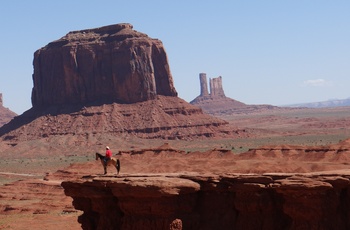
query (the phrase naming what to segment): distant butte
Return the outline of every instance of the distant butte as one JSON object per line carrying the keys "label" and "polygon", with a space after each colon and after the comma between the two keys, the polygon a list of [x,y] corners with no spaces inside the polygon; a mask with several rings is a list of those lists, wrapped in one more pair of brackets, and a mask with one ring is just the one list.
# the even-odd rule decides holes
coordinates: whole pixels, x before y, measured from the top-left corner
{"label": "distant butte", "polygon": [[205,73],[199,73],[200,85],[200,95],[190,102],[190,104],[200,107],[205,112],[212,115],[221,115],[237,113],[247,113],[259,111],[267,109],[278,108],[270,105],[248,105],[242,102],[226,97],[223,89],[222,82],[222,77],[220,76],[216,78],[209,78],[209,85],[210,91],[208,91],[207,77]]}

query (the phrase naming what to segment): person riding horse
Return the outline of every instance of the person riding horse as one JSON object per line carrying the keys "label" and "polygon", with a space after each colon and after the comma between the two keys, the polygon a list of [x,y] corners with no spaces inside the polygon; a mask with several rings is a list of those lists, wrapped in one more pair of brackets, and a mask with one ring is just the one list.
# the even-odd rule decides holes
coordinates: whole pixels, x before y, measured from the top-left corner
{"label": "person riding horse", "polygon": [[101,163],[103,166],[104,170],[104,174],[107,174],[107,166],[109,165],[113,165],[117,170],[117,174],[119,174],[120,169],[121,165],[120,164],[120,160],[113,157],[110,149],[107,145],[106,147],[106,151],[105,156],[97,152],[96,153],[96,160],[100,159]]}
{"label": "person riding horse", "polygon": [[105,164],[107,164],[107,162],[111,159],[112,155],[112,151],[110,150],[109,146],[106,146],[105,160]]}

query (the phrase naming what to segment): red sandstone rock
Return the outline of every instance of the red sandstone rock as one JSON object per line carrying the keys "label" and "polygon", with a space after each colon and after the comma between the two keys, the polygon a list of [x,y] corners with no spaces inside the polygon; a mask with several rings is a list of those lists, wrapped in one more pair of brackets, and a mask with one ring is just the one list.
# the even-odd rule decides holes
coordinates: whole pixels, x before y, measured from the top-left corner
{"label": "red sandstone rock", "polygon": [[[126,167],[125,172],[118,176],[90,176],[78,180],[63,182],[66,194],[74,199],[74,204],[77,209],[85,211],[79,220],[83,227],[88,229],[92,226],[107,226],[104,222],[108,219],[108,226],[113,228],[132,229],[141,227],[167,229],[175,219],[182,220],[182,229],[321,229],[346,229],[349,224],[350,210],[349,198],[350,178],[348,170],[323,172],[303,173],[283,173],[283,169],[277,174],[278,165],[286,171],[296,162],[302,168],[302,161],[314,161],[314,164],[325,165],[332,163],[335,159],[327,156],[335,156],[339,150],[344,150],[341,154],[349,153],[349,141],[345,141],[338,144],[320,148],[304,146],[276,146],[264,147],[258,150],[236,155],[223,150],[215,150],[208,153],[183,153],[167,146],[160,147],[159,152],[155,149],[124,152],[120,156]],[[133,164],[139,165],[143,172],[147,172],[147,164],[143,169],[141,165],[147,159],[153,167],[166,167],[155,163],[155,159],[168,159],[166,173],[128,174]],[[115,206],[113,211],[115,220],[112,224],[109,218],[104,218],[111,211],[106,208],[94,208],[97,202],[104,200],[114,201]],[[175,173],[176,169],[171,167],[173,160],[169,161],[170,157],[181,160],[182,164],[187,165],[185,173]],[[255,171],[255,161],[264,166],[264,173],[256,174],[242,172]],[[92,216],[96,211],[102,217],[91,222]],[[222,170],[215,174],[209,173],[217,170],[216,165]],[[200,168],[204,168],[206,173],[198,173]],[[318,154],[322,160],[312,159]],[[342,158],[337,158],[340,168]],[[268,165],[271,160],[275,164]],[[267,173],[272,169],[275,173]],[[270,154],[274,150],[277,154]],[[283,154],[278,153],[282,150]],[[241,173],[232,173],[236,171]]]}
{"label": "red sandstone rock", "polygon": [[33,76],[34,86],[32,92],[32,101],[33,107],[68,104],[95,103],[108,103],[112,102],[125,103],[131,103],[155,99],[157,95],[170,96],[177,96],[170,70],[165,50],[160,40],[151,38],[144,34],[133,30],[133,25],[125,23],[113,25],[92,29],[71,32],[62,38],[51,43],[35,52],[34,57],[34,72]]}
{"label": "red sandstone rock", "polygon": [[68,197],[64,197],[63,189],[60,185],[61,181],[45,181],[41,179],[27,179],[0,186],[0,229],[47,229],[51,230],[68,229],[79,229],[79,224],[76,220],[79,215],[79,211],[75,210],[72,204],[72,199]]}
{"label": "red sandstone rock", "polygon": [[173,230],[182,230],[182,221],[180,219],[176,219],[170,224],[170,228],[168,229]]}
{"label": "red sandstone rock", "polygon": [[[114,223],[123,224],[123,229],[134,229],[136,225],[154,229],[169,229],[181,221],[183,229],[323,229],[345,229],[349,219],[349,196],[350,173],[348,165],[350,141],[348,140],[335,145],[321,147],[305,146],[266,146],[255,151],[251,150],[247,153],[235,154],[229,150],[217,149],[204,152],[189,152],[173,148],[169,143],[158,147],[115,152],[115,156],[122,160],[122,172],[117,176],[114,169],[109,168],[107,176],[102,176],[103,169],[99,161],[92,159],[85,163],[73,164],[67,168],[46,175],[44,180],[26,180],[0,187],[0,218],[9,224],[0,224],[0,228],[21,229],[29,224],[34,228],[55,229],[75,229],[80,227],[76,221],[77,215],[71,207],[71,198],[64,196],[63,190],[59,185],[62,180],[68,181],[73,187],[67,188],[72,192],[76,192],[74,204],[77,209],[91,210],[79,218],[85,229],[98,229],[96,222],[102,227],[114,229]],[[98,218],[105,212],[116,218]],[[24,170],[30,169],[24,166]]]}
{"label": "red sandstone rock", "polygon": [[[305,174],[297,176],[287,175],[234,175],[202,175],[188,173],[184,175],[180,174],[124,175],[120,177],[110,176],[94,177],[62,183],[66,194],[74,199],[74,207],[85,212],[79,219],[83,229],[104,229],[108,228],[119,229],[170,229],[175,219],[181,220],[183,229],[319,229],[345,229],[349,226],[350,206],[349,202],[350,194],[346,191],[350,189],[349,175],[339,175],[335,176],[324,174]],[[332,186],[332,181],[339,180],[340,176],[344,182],[336,187]]]}
{"label": "red sandstone rock", "polygon": [[[204,114],[201,109],[192,105],[177,97],[165,51],[161,41],[157,39],[153,39],[142,33],[133,30],[131,24],[118,24],[98,28],[71,32],[57,41],[52,42],[35,52],[34,59],[34,66],[32,100],[33,107],[4,127],[0,129],[0,134],[4,140],[11,141],[11,145],[16,145],[19,141],[46,138],[54,136],[63,137],[69,135],[75,135],[83,139],[87,136],[97,139],[102,135],[110,135],[114,136],[129,135],[144,138],[185,139],[216,136],[217,134],[226,136],[230,134],[232,130],[228,130],[226,121]],[[84,147],[87,143],[81,143]]]}
{"label": "red sandstone rock", "polygon": [[[3,139],[16,143],[20,141],[54,137],[63,137],[71,135],[83,140],[90,135],[90,145],[96,144],[91,141],[103,135],[107,135],[117,136],[124,135],[136,136],[142,138],[187,139],[202,137],[210,137],[218,135],[229,135],[230,130],[225,130],[224,126],[227,122],[203,113],[201,109],[192,105],[177,97],[173,97],[157,96],[157,99],[131,104],[118,104],[116,103],[99,106],[76,107],[72,106],[56,107],[47,109],[44,115],[38,117],[36,109],[30,110],[19,116],[10,123],[0,129],[0,135],[3,135]],[[83,147],[87,143],[81,143]]]}

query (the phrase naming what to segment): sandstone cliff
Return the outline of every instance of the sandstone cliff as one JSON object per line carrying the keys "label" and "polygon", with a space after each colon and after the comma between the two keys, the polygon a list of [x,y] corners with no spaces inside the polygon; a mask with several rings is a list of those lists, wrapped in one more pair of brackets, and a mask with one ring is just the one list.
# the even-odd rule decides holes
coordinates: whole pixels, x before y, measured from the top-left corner
{"label": "sandstone cliff", "polygon": [[[190,152],[174,148],[169,144],[164,144],[159,147],[127,150],[113,153],[122,161],[122,171],[117,177],[115,168],[109,167],[107,176],[102,176],[103,169],[99,160],[91,159],[94,155],[91,150],[90,160],[84,163],[72,164],[68,167],[46,175],[44,179],[32,179],[0,187],[1,198],[0,209],[0,219],[12,224],[0,226],[11,229],[24,229],[29,225],[34,228],[51,229],[53,224],[56,229],[77,229],[80,225],[76,222],[78,213],[83,215],[78,218],[85,229],[182,229],[216,229],[349,229],[349,186],[350,172],[348,164],[350,157],[350,139],[334,145],[323,146],[266,146],[236,155],[230,150],[220,148],[203,152]],[[32,169],[36,159],[28,159],[29,164],[21,164],[16,160],[14,165],[25,173]],[[65,197],[59,184],[62,180],[67,195],[74,197],[73,205],[84,212],[74,213],[70,197]],[[52,157],[39,158],[37,170],[45,172],[51,164],[41,166],[42,162]],[[8,214],[17,214],[17,219]],[[44,198],[38,202],[38,196]]]}
{"label": "sandstone cliff", "polygon": [[111,172],[106,176],[99,176],[98,172],[103,173],[100,164],[95,168],[90,164],[85,174],[77,167],[61,173],[60,179],[67,178],[68,171],[74,172],[76,177],[62,183],[65,190],[65,194],[72,197],[75,208],[84,212],[78,219],[84,229],[155,229],[170,229],[170,225],[181,221],[183,229],[304,229],[348,229],[350,225],[350,171],[348,165],[350,149],[350,139],[338,144],[320,147],[308,146],[266,146],[239,154],[234,154],[229,150],[222,149],[205,152],[187,152],[174,149],[167,145],[154,149],[147,149],[120,153],[116,156],[122,161],[122,172],[117,176]]}
{"label": "sandstone cliff", "polygon": [[180,174],[125,175],[121,177],[109,176],[100,177],[96,176],[87,177],[74,181],[62,183],[66,194],[72,197],[75,208],[85,212],[79,219],[83,229],[170,229],[171,223],[182,221],[182,229],[270,229],[348,229],[350,225],[350,179],[350,175],[336,175],[332,173],[291,175],[292,174],[278,174],[248,175],[230,174],[216,175]]}

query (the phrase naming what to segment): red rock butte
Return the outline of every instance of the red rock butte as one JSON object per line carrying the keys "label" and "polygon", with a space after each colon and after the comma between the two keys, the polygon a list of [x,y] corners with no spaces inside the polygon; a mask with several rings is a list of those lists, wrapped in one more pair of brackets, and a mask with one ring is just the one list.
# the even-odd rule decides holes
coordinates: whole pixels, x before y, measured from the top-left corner
{"label": "red rock butte", "polygon": [[227,127],[223,132],[220,128],[225,126],[227,122],[203,113],[200,108],[192,105],[177,97],[165,50],[160,40],[151,38],[147,35],[134,30],[131,24],[124,23],[97,28],[70,32],[62,38],[52,42],[35,52],[33,63],[34,67],[32,97],[32,103],[33,107],[0,129],[0,134],[6,140],[14,141],[36,139],[56,135],[63,136],[68,134],[77,135],[95,134],[99,135],[107,133],[112,135],[129,134],[144,138],[184,139],[201,136],[214,136],[219,133],[228,134]]}
{"label": "red rock butte", "polygon": [[32,101],[33,107],[42,106],[93,102],[108,103],[112,102],[125,103],[132,103],[154,99],[157,95],[172,96],[177,96],[170,71],[165,50],[160,40],[151,38],[144,34],[133,30],[133,25],[125,23],[78,31],[70,32],[65,36],[36,51],[34,55],[34,72],[33,76],[34,86],[32,92]]}

